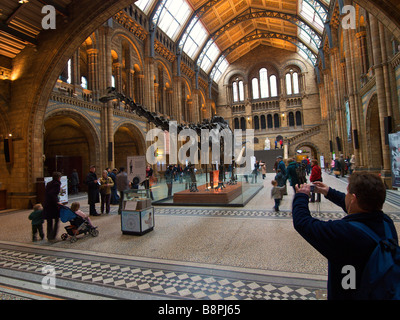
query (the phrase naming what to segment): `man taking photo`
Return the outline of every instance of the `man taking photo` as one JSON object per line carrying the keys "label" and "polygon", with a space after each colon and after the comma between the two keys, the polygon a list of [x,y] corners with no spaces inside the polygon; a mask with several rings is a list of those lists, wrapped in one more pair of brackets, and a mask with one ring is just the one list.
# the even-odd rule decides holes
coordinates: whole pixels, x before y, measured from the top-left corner
{"label": "man taking photo", "polygon": [[[398,236],[393,222],[382,210],[386,195],[386,189],[379,176],[369,173],[355,172],[350,176],[346,194],[337,191],[320,182],[314,184],[315,192],[323,194],[326,198],[343,209],[348,215],[341,220],[333,221],[321,221],[312,217],[308,206],[312,186],[306,184],[296,187],[296,194],[293,200],[293,221],[296,231],[319,252],[328,259],[328,300],[353,300],[369,294],[360,290],[361,278],[366,265],[378,244],[367,233],[355,226],[350,222],[360,222],[368,227],[381,238],[385,240],[385,232],[384,221],[388,225],[394,241],[398,244]],[[348,265],[355,269],[355,285],[352,289],[344,286],[342,280],[346,275],[344,271]],[[399,282],[394,286],[400,286]]]}

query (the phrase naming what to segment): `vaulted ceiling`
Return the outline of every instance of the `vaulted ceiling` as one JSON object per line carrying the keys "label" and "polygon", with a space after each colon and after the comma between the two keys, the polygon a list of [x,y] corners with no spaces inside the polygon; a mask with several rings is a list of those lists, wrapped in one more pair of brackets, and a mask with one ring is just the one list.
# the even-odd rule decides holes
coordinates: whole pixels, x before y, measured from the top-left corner
{"label": "vaulted ceiling", "polygon": [[[197,21],[201,22],[208,35],[198,44],[199,50],[192,58],[200,66],[201,60],[211,46],[218,48],[218,53],[214,55],[207,73],[212,73],[211,68],[218,67],[218,62],[225,58],[227,62],[232,63],[247,53],[261,45],[270,46],[298,52],[315,64],[321,42],[325,21],[328,16],[329,3],[334,0],[184,0],[189,5],[190,13],[180,22],[181,26],[175,40],[179,49],[183,47],[188,36],[196,40],[196,34],[191,34],[192,29]],[[54,6],[59,16],[64,17],[66,21],[73,20],[77,13],[70,11],[69,7],[77,7],[78,0],[1,0],[0,11],[0,55],[13,60],[26,46],[38,47],[46,37],[41,37],[43,30],[41,23],[44,15],[41,10],[45,4]],[[395,30],[394,26],[399,27],[400,5],[398,0],[354,0],[382,20],[386,17],[393,17],[391,29]],[[138,0],[131,2],[137,4],[141,2],[149,3],[146,10],[150,21],[165,7],[167,0]],[[177,3],[183,0],[168,0]],[[343,0],[334,1],[343,4]]]}

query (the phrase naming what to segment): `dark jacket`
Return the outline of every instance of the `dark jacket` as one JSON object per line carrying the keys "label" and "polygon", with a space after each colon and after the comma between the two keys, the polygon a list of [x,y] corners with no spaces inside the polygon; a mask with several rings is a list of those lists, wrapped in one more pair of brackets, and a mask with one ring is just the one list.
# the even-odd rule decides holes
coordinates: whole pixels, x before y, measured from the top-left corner
{"label": "dark jacket", "polygon": [[88,203],[99,203],[99,184],[93,181],[98,180],[97,175],[95,172],[89,172],[86,178],[86,180],[85,182],[88,186]]}
{"label": "dark jacket", "polygon": [[61,186],[61,182],[57,180],[53,180],[48,183],[47,184],[45,190],[45,199],[43,207],[43,215],[44,219],[52,219],[59,218],[59,211],[58,204],[59,200],[58,196],[60,192]]}
{"label": "dark jacket", "polygon": [[28,219],[31,220],[32,220],[32,224],[33,226],[40,225],[44,223],[43,216],[43,211],[41,210],[36,210],[38,211],[34,211],[29,215]]}
{"label": "dark jacket", "polygon": [[[344,300],[357,299],[362,272],[372,252],[376,248],[376,243],[367,235],[361,230],[350,224],[349,221],[358,221],[364,223],[381,237],[384,237],[384,231],[383,220],[388,222],[396,241],[398,241],[397,233],[392,220],[381,211],[377,212],[359,213],[348,215],[340,220],[324,222],[311,217],[308,206],[309,200],[309,196],[303,193],[299,193],[295,195],[293,202],[293,222],[295,228],[303,238],[324,256],[328,259],[328,299],[333,300]],[[344,290],[341,285],[342,281],[346,274],[342,274],[343,266],[352,265],[356,271],[356,290]],[[345,194],[330,188],[326,198],[339,206],[346,212],[345,205]]]}
{"label": "dark jacket", "polygon": [[290,185],[293,186],[294,186],[299,183],[299,181],[296,170],[297,164],[297,163],[293,161],[294,162],[289,163],[288,167],[287,168],[287,176],[286,176],[290,181]]}

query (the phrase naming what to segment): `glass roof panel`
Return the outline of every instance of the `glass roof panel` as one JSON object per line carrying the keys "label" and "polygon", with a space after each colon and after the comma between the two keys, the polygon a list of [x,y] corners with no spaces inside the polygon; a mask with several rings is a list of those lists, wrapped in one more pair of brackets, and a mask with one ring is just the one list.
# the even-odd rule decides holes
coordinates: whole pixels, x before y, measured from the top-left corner
{"label": "glass roof panel", "polygon": [[134,4],[146,14],[149,14],[149,12],[155,0],[139,0],[134,3]]}
{"label": "glass roof panel", "polygon": [[218,57],[220,53],[220,51],[216,44],[214,42],[209,48],[206,53],[203,59],[200,67],[207,73],[209,72],[211,67],[215,62],[215,61]]}
{"label": "glass roof panel", "polygon": [[190,31],[186,40],[183,50],[187,55],[193,59],[198,54],[201,47],[204,43],[208,36],[208,33],[199,19],[197,22]]}
{"label": "glass roof panel", "polygon": [[184,26],[192,11],[192,10],[185,0],[167,0],[163,8],[159,18],[158,27],[163,31],[174,41],[175,41]]}

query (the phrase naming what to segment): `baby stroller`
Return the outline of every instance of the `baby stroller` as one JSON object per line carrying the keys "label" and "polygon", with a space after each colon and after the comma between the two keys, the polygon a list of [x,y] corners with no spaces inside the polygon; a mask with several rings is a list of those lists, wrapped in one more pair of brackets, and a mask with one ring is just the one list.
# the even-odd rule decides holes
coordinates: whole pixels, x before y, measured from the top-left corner
{"label": "baby stroller", "polygon": [[69,236],[71,236],[70,241],[72,244],[78,240],[76,236],[82,234],[89,234],[96,238],[100,234],[96,227],[91,227],[87,221],[73,212],[71,209],[66,206],[59,206],[60,210],[60,218],[63,223],[70,222],[70,225],[65,227],[66,233],[62,234],[61,237],[62,240],[67,240]]}

